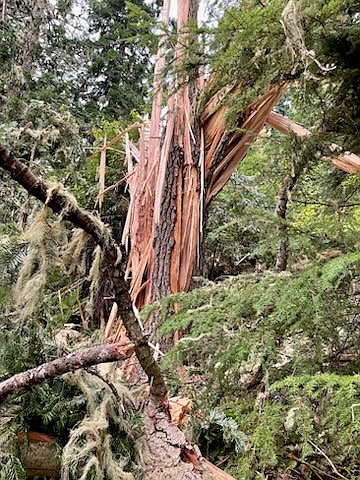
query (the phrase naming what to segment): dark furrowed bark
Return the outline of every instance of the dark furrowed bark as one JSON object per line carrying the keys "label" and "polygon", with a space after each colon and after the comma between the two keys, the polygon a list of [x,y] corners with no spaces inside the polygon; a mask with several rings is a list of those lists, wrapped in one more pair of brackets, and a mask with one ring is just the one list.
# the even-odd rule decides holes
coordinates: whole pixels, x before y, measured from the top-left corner
{"label": "dark furrowed bark", "polygon": [[166,179],[162,196],[162,205],[159,222],[156,228],[154,239],[154,265],[152,279],[152,284],[151,303],[162,298],[170,293],[170,277],[171,255],[174,244],[174,238],[173,233],[176,217],[176,204],[177,184],[179,172],[179,168],[183,161],[183,150],[179,147],[174,147],[169,156],[169,160],[167,164]]}

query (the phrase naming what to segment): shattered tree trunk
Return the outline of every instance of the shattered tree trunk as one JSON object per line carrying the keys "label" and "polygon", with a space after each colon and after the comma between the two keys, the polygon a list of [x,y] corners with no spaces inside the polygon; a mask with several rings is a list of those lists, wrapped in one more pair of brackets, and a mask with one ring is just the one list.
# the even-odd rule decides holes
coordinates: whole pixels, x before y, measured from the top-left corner
{"label": "shattered tree trunk", "polygon": [[[132,300],[139,309],[149,303],[159,299],[170,293],[185,291],[189,289],[194,268],[200,255],[205,225],[206,212],[212,199],[224,186],[231,176],[239,162],[243,159],[265,123],[272,109],[283,93],[285,85],[274,86],[256,101],[249,105],[239,114],[238,129],[231,133],[226,131],[224,120],[226,109],[222,103],[223,96],[238,92],[238,87],[227,88],[212,97],[200,114],[195,107],[196,100],[205,88],[204,78],[200,76],[192,84],[187,84],[187,78],[176,78],[172,85],[174,92],[168,100],[166,119],[164,127],[159,123],[162,95],[159,79],[164,53],[161,45],[156,67],[155,97],[150,125],[143,125],[138,148],[127,140],[127,153],[130,177],[129,182],[131,202],[123,238],[124,245],[131,244],[127,274],[132,276],[131,291]],[[184,0],[178,3],[178,30],[179,40],[175,50],[175,62],[179,65],[189,41],[196,42],[187,25],[190,20],[196,20],[198,0]],[[163,21],[167,21],[168,3],[164,3]],[[137,164],[135,169],[134,158]]]}
{"label": "shattered tree trunk", "polygon": [[[193,236],[193,224],[199,222],[198,213],[199,193],[198,176],[199,152],[198,143],[199,139],[197,121],[191,117],[191,109],[197,89],[197,84],[185,86],[179,89],[170,100],[172,111],[169,115],[174,115],[173,121],[168,119],[167,128],[165,132],[164,143],[169,142],[169,149],[162,158],[158,180],[158,192],[162,192],[155,202],[155,216],[153,245],[154,257],[151,281],[150,302],[161,299],[172,291],[178,291],[181,287],[181,279],[188,275],[181,271],[182,267],[180,260],[182,252],[177,251],[182,231],[187,230],[187,236]],[[185,53],[186,46],[189,42],[189,33],[186,26],[187,21],[196,21],[198,9],[198,0],[179,2],[178,13],[178,30],[179,40],[175,50],[175,61],[180,62]],[[194,254],[190,248],[185,254],[190,256],[191,262]],[[187,83],[187,78],[178,78],[179,83]],[[190,228],[182,223],[190,219]],[[189,241],[196,242],[196,237]],[[184,285],[185,289],[190,285]],[[190,203],[185,201],[191,199]]]}

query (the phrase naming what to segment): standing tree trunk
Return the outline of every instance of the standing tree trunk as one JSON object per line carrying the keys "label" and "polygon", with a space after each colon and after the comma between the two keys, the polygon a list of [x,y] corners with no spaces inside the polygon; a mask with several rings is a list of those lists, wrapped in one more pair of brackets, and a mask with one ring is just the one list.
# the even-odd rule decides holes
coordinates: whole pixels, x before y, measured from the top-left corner
{"label": "standing tree trunk", "polygon": [[291,197],[291,194],[298,180],[306,165],[306,159],[300,156],[301,157],[297,157],[292,167],[292,172],[285,176],[277,196],[277,203],[275,211],[279,223],[277,228],[279,240],[275,269],[279,273],[286,270],[288,261],[288,248],[289,244],[288,227],[286,222],[288,203]]}

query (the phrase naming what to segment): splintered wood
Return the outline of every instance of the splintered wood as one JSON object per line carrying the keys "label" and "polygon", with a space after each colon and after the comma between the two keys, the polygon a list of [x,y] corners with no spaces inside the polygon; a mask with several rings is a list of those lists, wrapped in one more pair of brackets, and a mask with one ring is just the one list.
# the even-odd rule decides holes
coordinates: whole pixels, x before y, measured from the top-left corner
{"label": "splintered wood", "polygon": [[[161,43],[156,63],[154,88],[155,94],[151,119],[149,123],[145,123],[141,131],[137,162],[134,168],[134,145],[130,144],[127,150],[129,172],[135,172],[128,181],[131,201],[122,241],[127,245],[130,239],[129,261],[127,273],[131,278],[131,293],[133,301],[139,309],[148,303],[161,297],[172,291],[188,290],[195,260],[199,228],[199,189],[197,143],[190,121],[190,112],[193,87],[187,86],[176,89],[174,94],[168,99],[165,126],[161,126],[161,106],[163,96],[160,77],[164,64],[165,47]],[[175,60],[182,58],[187,35],[185,27],[190,15],[190,2],[182,2],[178,9],[178,22],[179,40],[175,50]],[[168,23],[169,3],[165,2],[163,13],[163,22]]]}
{"label": "splintered wood", "polygon": [[[224,123],[224,117],[227,110],[224,106],[216,104],[216,98],[212,99],[205,108],[201,118],[201,120],[205,135],[205,182],[207,189],[205,200],[207,205],[216,194],[222,189],[229,179],[234,171],[237,165],[243,160],[251,146],[255,141],[259,133],[264,126],[271,111],[281,97],[285,89],[285,85],[273,87],[256,101],[246,107],[239,117],[237,130],[230,134],[226,131]],[[228,94],[232,93],[231,89]]]}
{"label": "splintered wood", "polygon": [[[161,119],[163,97],[161,74],[164,68],[165,56],[164,42],[160,42],[155,68],[154,97],[151,119],[141,126],[139,146],[135,146],[126,136],[126,154],[128,165],[128,182],[131,200],[122,241],[130,251],[126,275],[131,279],[131,297],[138,309],[168,294],[188,290],[200,248],[206,211],[211,201],[225,185],[238,165],[244,158],[266,123],[287,135],[307,136],[311,132],[272,111],[286,89],[286,84],[275,85],[239,113],[236,131],[227,131],[224,119],[227,112],[224,98],[240,90],[240,85],[230,86],[215,94],[208,102],[199,119],[191,114],[194,97],[204,89],[204,78],[199,74],[199,78],[191,84],[183,78],[173,78],[171,87],[174,92],[168,99],[165,118]],[[186,26],[193,13],[190,1],[178,2],[178,25],[179,39],[174,51],[175,62],[179,62],[190,38]],[[360,158],[347,152],[330,158],[331,162],[344,171],[352,173],[360,170]],[[169,1],[164,2],[162,19],[165,24],[169,21]]]}
{"label": "splintered wood", "polygon": [[[271,112],[268,117],[267,122],[271,127],[287,135],[294,134],[301,137],[304,136],[310,136],[311,132],[303,127],[277,113]],[[343,152],[345,153],[332,157],[328,157],[328,160],[332,162],[338,168],[349,173],[355,173],[360,171],[360,157],[350,152]],[[329,148],[334,152],[341,152],[343,148],[333,143]]]}
{"label": "splintered wood", "polygon": [[[126,138],[126,151],[129,175],[128,182],[131,201],[123,236],[123,243],[130,249],[127,274],[131,279],[131,295],[134,303],[139,309],[171,292],[188,291],[201,239],[205,211],[212,198],[221,190],[260,132],[269,114],[281,95],[284,87],[274,87],[257,101],[247,107],[242,113],[238,131],[230,134],[226,131],[224,120],[226,110],[216,96],[208,103],[200,120],[192,119],[191,108],[195,93],[201,91],[205,82],[200,78],[193,84],[177,88],[173,85],[174,93],[168,98],[166,118],[161,125],[161,106],[163,95],[159,78],[164,65],[164,47],[161,43],[155,67],[154,98],[151,120],[141,127],[139,149]],[[188,39],[186,25],[191,15],[190,2],[181,2],[178,11],[178,21],[179,41],[175,48],[175,62],[182,58]],[[163,12],[163,22],[168,22],[168,4],[166,1]]]}
{"label": "splintered wood", "polygon": [[186,421],[189,413],[191,409],[191,400],[188,398],[178,397],[174,397],[169,399],[169,408],[171,420],[171,423],[179,427],[182,427]]}

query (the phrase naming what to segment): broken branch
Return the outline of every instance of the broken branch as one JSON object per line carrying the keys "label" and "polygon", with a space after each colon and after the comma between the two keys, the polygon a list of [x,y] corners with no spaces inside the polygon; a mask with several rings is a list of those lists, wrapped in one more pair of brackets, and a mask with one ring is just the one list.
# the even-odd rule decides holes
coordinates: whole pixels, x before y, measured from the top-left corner
{"label": "broken branch", "polygon": [[41,383],[46,380],[57,377],[65,373],[103,363],[107,363],[126,359],[134,353],[136,347],[130,342],[122,342],[120,343],[104,345],[94,347],[78,352],[73,352],[68,355],[15,375],[0,383],[0,400],[5,400],[10,394],[18,394],[29,388]]}

